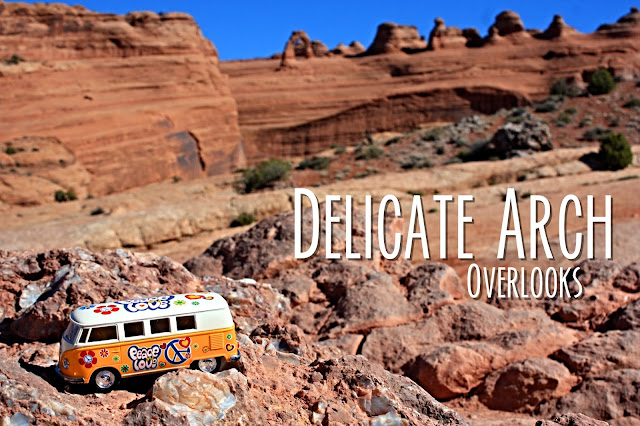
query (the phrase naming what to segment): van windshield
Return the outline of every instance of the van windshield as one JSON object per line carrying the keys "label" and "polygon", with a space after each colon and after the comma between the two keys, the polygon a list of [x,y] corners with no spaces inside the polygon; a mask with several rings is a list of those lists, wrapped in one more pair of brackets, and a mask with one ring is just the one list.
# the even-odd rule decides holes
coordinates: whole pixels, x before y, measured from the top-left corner
{"label": "van windshield", "polygon": [[63,335],[64,339],[69,343],[74,344],[78,334],[80,330],[80,327],[76,324],[72,322],[72,324],[71,322]]}

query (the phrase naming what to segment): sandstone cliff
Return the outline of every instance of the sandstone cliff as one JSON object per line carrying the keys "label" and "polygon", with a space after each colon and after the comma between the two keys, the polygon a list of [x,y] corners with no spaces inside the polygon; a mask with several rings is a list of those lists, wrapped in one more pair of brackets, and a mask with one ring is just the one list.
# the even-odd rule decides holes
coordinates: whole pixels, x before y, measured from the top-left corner
{"label": "sandstone cliff", "polygon": [[[123,16],[91,12],[80,6],[10,3],[0,2],[0,83],[4,89],[0,94],[0,114],[4,119],[0,131],[0,142],[23,136],[56,137],[89,173],[91,179],[75,191],[99,195],[139,186],[173,177],[194,178],[233,170],[244,161],[237,120],[236,104],[230,93],[225,76],[218,70],[218,55],[212,43],[205,39],[191,17],[181,13],[134,12]],[[17,166],[15,175],[24,172]],[[51,202],[53,194],[45,196]]]}
{"label": "sandstone cliff", "polygon": [[559,16],[555,17],[546,31],[528,30],[517,13],[508,11],[498,14],[486,37],[482,38],[476,30],[447,27],[438,19],[429,39],[430,49],[420,35],[422,28],[386,23],[379,26],[376,36],[366,52],[349,57],[339,56],[291,60],[288,68],[279,70],[278,61],[271,59],[223,62],[220,69],[229,76],[230,87],[238,105],[240,126],[249,158],[286,155],[309,155],[333,145],[347,145],[359,142],[367,134],[385,131],[404,131],[423,123],[455,120],[474,111],[489,113],[523,104],[548,96],[550,87],[558,78],[578,76],[582,80],[598,67],[606,67],[617,76],[632,75],[640,70],[640,56],[637,50],[640,16],[635,8],[615,24],[604,25],[594,34],[582,34],[574,30]]}

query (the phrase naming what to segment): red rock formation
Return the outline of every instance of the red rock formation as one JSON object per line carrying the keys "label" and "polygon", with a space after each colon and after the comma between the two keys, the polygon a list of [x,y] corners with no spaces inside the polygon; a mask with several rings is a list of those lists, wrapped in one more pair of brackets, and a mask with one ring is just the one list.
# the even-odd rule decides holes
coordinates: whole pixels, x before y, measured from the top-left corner
{"label": "red rock formation", "polygon": [[547,39],[553,39],[577,33],[577,31],[572,27],[566,24],[564,20],[561,15],[554,15],[553,21],[547,29],[542,33],[537,35],[538,38]]}
{"label": "red rock formation", "polygon": [[0,58],[14,57],[14,61],[0,62],[0,112],[4,123],[0,131],[0,142],[27,135],[56,137],[90,173],[91,179],[83,191],[98,195],[127,189],[177,176],[192,178],[230,171],[243,163],[243,153],[237,121],[236,104],[229,91],[226,79],[217,68],[218,58],[214,45],[203,37],[192,18],[182,13],[135,12],[124,16],[91,12],[80,6],[10,3],[2,3],[0,14]]}
{"label": "red rock formation", "polygon": [[360,42],[356,41],[352,41],[348,47],[341,43],[333,49],[332,48],[331,53],[338,55],[342,55],[346,56],[353,55],[357,55],[362,53],[366,51],[366,49]]}
{"label": "red rock formation", "polygon": [[467,40],[464,36],[462,30],[456,27],[446,27],[443,18],[436,18],[434,22],[436,26],[432,30],[429,36],[429,44],[428,46],[430,50],[436,50],[444,48],[459,47],[463,47],[467,44]]}
{"label": "red rock formation", "polygon": [[615,24],[603,24],[598,28],[597,33],[612,37],[629,37],[640,33],[640,12],[637,7],[633,7],[628,14],[621,17]]}
{"label": "red rock formation", "polygon": [[420,36],[416,27],[411,25],[399,25],[391,22],[387,22],[378,26],[377,32],[374,40],[367,50],[367,54],[373,55],[387,53],[396,53],[406,50],[410,51],[424,49],[428,46],[423,37]]}
{"label": "red rock formation", "polygon": [[500,36],[505,36],[511,34],[520,32],[524,32],[525,29],[520,17],[517,13],[510,11],[504,11],[496,16],[494,25],[493,26],[497,29]]}
{"label": "red rock formation", "polygon": [[314,57],[314,53],[311,41],[305,31],[298,30],[300,31],[293,31],[286,43],[282,54],[280,67],[291,66],[294,59],[298,56],[308,58]]}
{"label": "red rock formation", "polygon": [[[331,55],[318,61],[298,61],[295,73],[275,73],[278,64],[273,60],[235,61],[221,63],[221,69],[230,76],[230,86],[238,104],[240,125],[249,157],[313,154],[334,144],[344,145],[357,143],[370,132],[409,130],[420,124],[443,120],[456,120],[483,105],[483,113],[526,103],[531,99],[548,96],[550,86],[561,77],[578,76],[577,86],[583,85],[588,72],[604,66],[618,73],[640,70],[640,57],[635,46],[639,36],[627,31],[628,39],[607,37],[606,31],[590,34],[581,34],[570,29],[557,18],[548,30],[535,37],[526,31],[518,15],[512,12],[499,14],[488,38],[481,40],[477,30],[467,29],[461,32],[437,25],[432,42],[436,50],[405,54],[340,56]],[[417,30],[392,24],[383,24],[367,53],[399,52],[413,43],[413,47],[426,45],[419,38]],[[470,49],[436,49],[452,38],[461,46],[463,37]],[[624,28],[633,28],[634,13],[622,19]],[[461,91],[474,91],[474,102],[469,103],[465,95],[459,95]]]}

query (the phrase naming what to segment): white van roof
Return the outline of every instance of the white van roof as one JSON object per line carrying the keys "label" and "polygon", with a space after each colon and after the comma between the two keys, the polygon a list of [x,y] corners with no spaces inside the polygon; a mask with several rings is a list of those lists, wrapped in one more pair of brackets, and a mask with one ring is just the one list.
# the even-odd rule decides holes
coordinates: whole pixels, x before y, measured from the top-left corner
{"label": "white van roof", "polygon": [[138,321],[162,317],[186,315],[207,311],[224,309],[228,310],[228,305],[225,299],[217,293],[210,292],[208,293],[193,293],[151,297],[124,301],[108,302],[81,307],[73,311],[71,315],[71,320],[83,327],[97,326],[107,324]]}

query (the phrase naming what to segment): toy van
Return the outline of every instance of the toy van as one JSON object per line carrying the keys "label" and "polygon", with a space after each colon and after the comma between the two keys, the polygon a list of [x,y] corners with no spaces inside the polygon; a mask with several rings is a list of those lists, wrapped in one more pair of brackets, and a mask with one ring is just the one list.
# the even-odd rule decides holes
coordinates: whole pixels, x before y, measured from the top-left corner
{"label": "toy van", "polygon": [[69,383],[90,383],[98,392],[108,392],[117,386],[121,378],[187,367],[197,368],[205,372],[216,372],[224,361],[235,361],[240,359],[233,320],[226,299],[215,293],[194,293],[162,296],[90,305],[78,308],[70,316],[71,321],[61,340],[59,361],[55,370]]}

